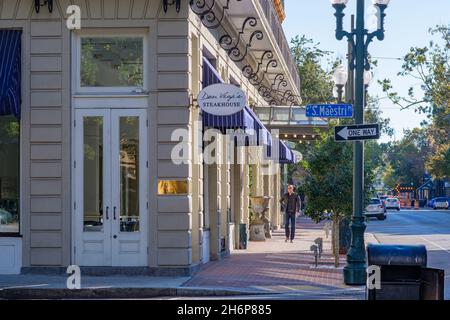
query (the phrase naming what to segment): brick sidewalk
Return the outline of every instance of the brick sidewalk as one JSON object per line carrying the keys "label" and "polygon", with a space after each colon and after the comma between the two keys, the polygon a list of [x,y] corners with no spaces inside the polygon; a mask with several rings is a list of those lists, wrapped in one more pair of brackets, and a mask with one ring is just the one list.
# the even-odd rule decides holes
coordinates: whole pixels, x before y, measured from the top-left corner
{"label": "brick sidewalk", "polygon": [[[325,233],[323,229],[323,224],[316,225],[310,219],[303,217],[297,222],[297,237],[293,244],[285,242],[284,230],[274,232],[273,237],[265,242],[249,242],[249,248],[245,251],[236,251],[227,259],[209,263],[203,269],[184,285],[188,287],[222,287],[272,293],[279,293],[306,292],[331,294],[354,289],[343,284],[343,277],[342,273],[346,258],[342,255],[340,268],[334,269],[334,259],[331,253],[331,239],[325,239]],[[315,267],[313,254],[308,250],[317,237],[324,237],[324,253],[318,267]]]}

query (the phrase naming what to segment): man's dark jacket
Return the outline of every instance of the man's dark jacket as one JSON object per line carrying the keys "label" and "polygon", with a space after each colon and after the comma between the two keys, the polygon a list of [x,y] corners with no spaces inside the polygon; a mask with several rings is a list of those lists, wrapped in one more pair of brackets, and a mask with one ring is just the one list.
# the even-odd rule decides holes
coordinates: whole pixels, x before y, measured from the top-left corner
{"label": "man's dark jacket", "polygon": [[300,212],[301,208],[301,202],[300,198],[297,193],[292,193],[290,196],[288,192],[282,196],[280,202],[282,205],[284,211],[289,214],[295,214],[296,212]]}

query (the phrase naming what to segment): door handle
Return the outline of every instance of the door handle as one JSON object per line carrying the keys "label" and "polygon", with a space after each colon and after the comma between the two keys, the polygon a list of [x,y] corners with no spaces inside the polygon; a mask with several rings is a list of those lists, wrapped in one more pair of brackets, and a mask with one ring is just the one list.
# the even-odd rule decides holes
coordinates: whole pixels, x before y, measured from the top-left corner
{"label": "door handle", "polygon": [[107,206],[106,209],[106,219],[109,220],[109,206]]}
{"label": "door handle", "polygon": [[113,219],[116,220],[117,220],[116,213],[116,209],[118,208],[114,207],[113,212]]}

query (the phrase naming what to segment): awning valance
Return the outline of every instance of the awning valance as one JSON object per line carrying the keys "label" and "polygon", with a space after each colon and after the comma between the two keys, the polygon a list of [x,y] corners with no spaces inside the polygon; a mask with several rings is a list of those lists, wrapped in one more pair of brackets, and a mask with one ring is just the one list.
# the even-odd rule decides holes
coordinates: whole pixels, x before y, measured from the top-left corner
{"label": "awning valance", "polygon": [[21,31],[13,30],[0,30],[0,115],[13,115],[20,120],[21,90]]}

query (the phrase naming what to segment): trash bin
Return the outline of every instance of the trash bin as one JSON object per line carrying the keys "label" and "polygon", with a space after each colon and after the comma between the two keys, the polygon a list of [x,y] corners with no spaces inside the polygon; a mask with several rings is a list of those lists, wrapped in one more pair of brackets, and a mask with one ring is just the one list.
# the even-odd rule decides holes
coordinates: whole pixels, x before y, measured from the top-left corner
{"label": "trash bin", "polygon": [[427,268],[427,251],[425,246],[421,245],[393,245],[369,244],[367,250],[368,266],[376,266],[380,267],[381,275],[381,288],[377,289],[367,290],[367,296],[368,300],[439,300],[443,299],[444,272],[441,270],[431,269]]}

